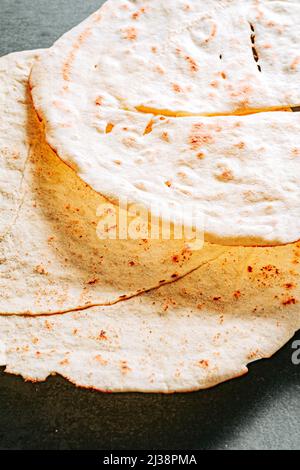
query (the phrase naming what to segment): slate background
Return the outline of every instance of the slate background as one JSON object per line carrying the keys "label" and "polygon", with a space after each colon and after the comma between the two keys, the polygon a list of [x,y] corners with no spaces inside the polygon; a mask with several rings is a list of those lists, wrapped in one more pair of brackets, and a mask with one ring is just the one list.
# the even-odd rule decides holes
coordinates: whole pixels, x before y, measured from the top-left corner
{"label": "slate background", "polygon": [[[291,342],[271,360],[258,362],[250,367],[250,373],[244,377],[203,392],[173,396],[135,394],[111,395],[78,389],[59,377],[53,377],[43,384],[24,383],[20,378],[6,375],[0,368],[0,449],[90,449],[123,450],[142,449],[146,450],[211,449],[300,449],[300,366],[293,366],[291,362]],[[92,12],[103,2],[83,0],[0,0],[0,55],[15,51],[50,46],[53,41]],[[295,338],[300,339],[300,334]]]}

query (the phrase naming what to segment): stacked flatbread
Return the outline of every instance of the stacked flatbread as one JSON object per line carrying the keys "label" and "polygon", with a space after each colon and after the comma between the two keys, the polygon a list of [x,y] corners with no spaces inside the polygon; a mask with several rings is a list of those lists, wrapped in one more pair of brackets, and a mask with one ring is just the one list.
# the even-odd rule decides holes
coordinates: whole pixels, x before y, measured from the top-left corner
{"label": "stacked flatbread", "polygon": [[[44,380],[51,374],[59,373],[77,385],[107,391],[142,391],[169,392],[202,389],[245,373],[249,362],[272,355],[299,330],[300,232],[300,115],[290,109],[300,104],[300,64],[298,30],[300,8],[296,1],[193,0],[143,1],[109,0],[100,10],[56,42],[50,50],[18,53],[0,59],[0,167],[0,360],[9,373],[20,374],[27,380]],[[204,218],[204,245],[195,249],[186,237],[165,239],[109,237],[118,231],[120,218],[110,219],[111,214],[124,215],[120,200],[142,206],[163,222],[172,222],[171,236],[179,221],[179,208],[194,209]],[[99,237],[99,227],[104,228],[105,237]]]}

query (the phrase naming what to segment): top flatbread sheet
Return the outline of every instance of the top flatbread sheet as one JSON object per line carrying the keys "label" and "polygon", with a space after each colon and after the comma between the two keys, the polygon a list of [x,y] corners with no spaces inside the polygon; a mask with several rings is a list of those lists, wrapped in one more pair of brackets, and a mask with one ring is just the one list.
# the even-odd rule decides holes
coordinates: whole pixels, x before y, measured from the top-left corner
{"label": "top flatbread sheet", "polygon": [[95,305],[108,305],[174,280],[220,254],[221,247],[206,244],[204,249],[195,251],[190,250],[184,239],[170,240],[105,238],[112,227],[118,229],[120,219],[107,220],[106,212],[115,208],[80,180],[72,170],[60,160],[44,141],[40,124],[32,105],[28,88],[28,75],[38,52],[23,52],[9,55],[0,59],[0,314],[26,314],[31,315],[63,312]]}
{"label": "top flatbread sheet", "polygon": [[292,242],[300,239],[299,195],[300,150],[300,116],[284,112],[267,112],[245,116],[202,116],[214,114],[236,114],[283,109],[300,104],[300,67],[299,38],[300,6],[298,2],[265,0],[261,1],[227,0],[217,1],[136,1],[114,0],[108,2],[97,12],[58,41],[33,68],[31,79],[32,94],[36,110],[44,122],[47,141],[64,161],[75,170],[88,185],[114,202],[122,198],[142,204],[165,219],[178,221],[179,206],[203,215],[207,241],[236,245],[274,245]]}

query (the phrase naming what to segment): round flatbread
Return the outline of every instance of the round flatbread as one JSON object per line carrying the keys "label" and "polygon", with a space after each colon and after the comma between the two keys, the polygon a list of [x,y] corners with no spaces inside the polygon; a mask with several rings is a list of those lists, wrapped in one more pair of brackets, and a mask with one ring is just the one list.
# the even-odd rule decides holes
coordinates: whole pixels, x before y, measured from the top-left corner
{"label": "round flatbread", "polygon": [[135,1],[111,0],[83,23],[65,35],[49,50],[42,55],[32,71],[31,83],[34,105],[44,124],[47,141],[62,159],[90,186],[116,204],[122,197],[134,203],[140,203],[164,219],[178,222],[178,213],[195,211],[203,216],[206,240],[227,245],[277,245],[297,241],[300,237],[299,199],[300,153],[300,115],[284,112],[268,112],[244,116],[214,116],[220,114],[243,114],[251,112],[284,109],[300,104],[299,77],[300,73],[299,34],[300,5],[296,2],[263,0],[245,2],[241,0],[203,1]]}
{"label": "round flatbread", "polygon": [[183,237],[177,240],[145,239],[122,239],[118,237],[118,229],[124,214],[117,210],[115,218],[106,220],[108,215],[117,209],[82,182],[71,169],[66,166],[45,143],[41,127],[33,108],[28,88],[28,77],[32,64],[40,52],[14,53],[0,59],[0,266],[0,314],[26,314],[30,315],[63,312],[93,305],[110,304],[168,282],[172,282],[219,254],[223,248],[206,244],[204,249],[194,251]]}
{"label": "round flatbread", "polygon": [[79,386],[113,392],[137,391],[170,393],[196,390],[211,387],[223,381],[243,375],[247,372],[247,364],[262,358],[268,358],[284,345],[300,327],[299,301],[300,297],[299,287],[300,245],[294,245],[267,249],[259,248],[231,248],[217,259],[177,282],[115,305],[48,317],[0,317],[0,360],[8,373],[21,374],[26,380],[43,381],[51,374],[57,373]]}

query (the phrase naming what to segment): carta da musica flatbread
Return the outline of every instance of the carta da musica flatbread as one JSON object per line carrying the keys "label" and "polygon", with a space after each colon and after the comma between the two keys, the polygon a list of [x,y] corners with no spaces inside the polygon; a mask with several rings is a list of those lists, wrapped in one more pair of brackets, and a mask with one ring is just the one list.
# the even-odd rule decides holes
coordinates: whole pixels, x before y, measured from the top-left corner
{"label": "carta da musica flatbread", "polygon": [[39,52],[13,54],[0,59],[0,104],[0,314],[27,314],[52,313],[84,308],[93,305],[110,304],[176,279],[218,255],[223,248],[206,244],[204,249],[193,251],[183,238],[177,240],[105,238],[98,230],[103,224],[102,234],[118,227],[119,217],[105,225],[105,215],[114,209],[105,199],[93,191],[77,177],[73,171],[64,164],[46,144],[36,114],[33,109],[28,88],[28,76],[31,67]]}
{"label": "carta da musica flatbread", "polygon": [[51,374],[60,374],[78,386],[113,392],[137,391],[144,392],[179,392],[203,389],[247,373],[247,364],[262,358],[268,358],[284,345],[300,327],[299,301],[300,297],[299,287],[300,245],[295,244],[282,247],[268,248],[230,248],[216,259],[177,282],[112,306],[106,306],[60,315],[27,318],[20,316],[0,317],[0,363],[6,366],[6,373],[21,374],[26,380],[43,381]]}
{"label": "carta da musica flatbread", "polygon": [[178,1],[139,1],[111,0],[84,22],[58,40],[53,47],[44,53],[34,67],[31,76],[32,95],[35,107],[44,124],[47,141],[64,161],[92,188],[115,203],[121,198],[140,203],[165,220],[177,221],[178,205],[188,211],[194,209],[203,216],[206,241],[233,245],[280,245],[300,239],[299,192],[300,116],[286,111],[300,103],[299,79],[300,73],[299,34],[300,6],[298,2],[264,0]]}

